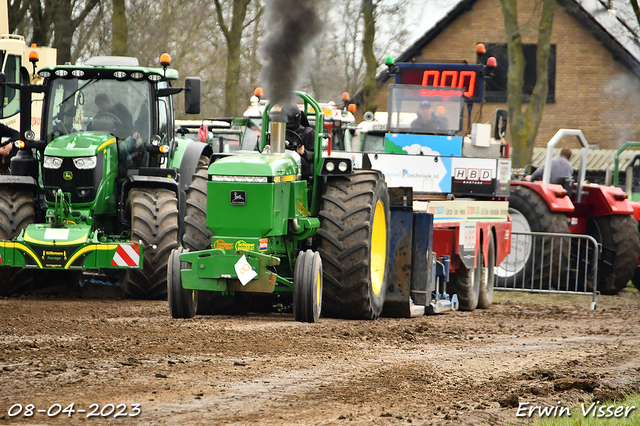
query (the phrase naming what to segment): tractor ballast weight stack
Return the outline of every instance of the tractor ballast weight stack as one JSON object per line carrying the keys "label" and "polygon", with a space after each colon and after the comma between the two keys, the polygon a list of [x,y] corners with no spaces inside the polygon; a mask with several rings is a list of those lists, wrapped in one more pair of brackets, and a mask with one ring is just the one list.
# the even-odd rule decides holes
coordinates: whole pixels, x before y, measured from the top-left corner
{"label": "tractor ballast weight stack", "polygon": [[[560,129],[548,143],[543,180],[535,182],[511,181],[510,214],[514,222],[514,231],[590,235],[602,246],[598,276],[597,290],[604,294],[616,294],[625,287],[637,268],[640,251],[640,238],[637,221],[634,217],[634,208],[621,188],[585,183],[585,177],[589,144],[581,131],[574,129]],[[567,259],[574,256],[568,244],[563,244],[558,238],[557,243],[537,246],[536,252],[527,251],[519,253],[517,263],[510,257],[496,272],[504,287],[517,282],[528,288],[530,282],[557,283],[568,273],[582,281],[587,277],[587,282],[581,282],[581,288],[594,289],[591,275],[592,265],[589,259],[575,259],[575,265],[587,264],[587,274],[576,269]],[[581,146],[578,180],[568,179],[560,184],[550,183],[551,163],[555,146],[566,136],[576,138]],[[549,267],[560,262],[563,268]]]}
{"label": "tractor ballast weight stack", "polygon": [[211,164],[208,170],[206,189],[206,223],[209,233],[198,231],[194,225],[186,228],[185,241],[191,241],[189,253],[181,247],[171,254],[169,277],[169,306],[173,317],[190,317],[202,310],[215,307],[198,305],[217,303],[215,294],[219,299],[232,292],[236,295],[275,293],[292,302],[295,320],[315,322],[321,311],[332,316],[367,319],[376,318],[382,310],[388,267],[389,216],[387,188],[381,173],[374,171],[353,171],[351,160],[322,157],[323,112],[316,101],[303,92],[294,92],[304,101],[304,112],[309,105],[315,114],[315,133],[312,177],[303,180],[300,175],[300,158],[295,152],[284,149],[287,137],[286,116],[282,116],[280,104],[266,104],[263,115],[259,151],[237,151],[235,155],[219,159]]}
{"label": "tractor ballast weight stack", "polygon": [[[162,55],[162,68],[140,67],[135,58],[111,57],[94,58],[81,65],[64,65],[39,69],[43,85],[5,83],[21,92],[21,140],[16,143],[20,150],[11,162],[11,175],[0,177],[0,295],[30,292],[37,272],[43,282],[42,274],[67,271],[76,283],[82,274],[104,274],[112,280],[119,280],[125,296],[141,298],[166,298],[166,264],[170,251],[178,245],[185,208],[185,191],[202,158],[208,159],[211,147],[175,137],[172,95],[185,90],[185,109],[187,113],[200,113],[200,79],[187,77],[185,88],[170,86],[178,77],[177,71],[169,69],[170,57]],[[31,93],[43,93],[43,119],[40,140],[30,127]],[[101,110],[99,104],[105,96],[112,109]]]}

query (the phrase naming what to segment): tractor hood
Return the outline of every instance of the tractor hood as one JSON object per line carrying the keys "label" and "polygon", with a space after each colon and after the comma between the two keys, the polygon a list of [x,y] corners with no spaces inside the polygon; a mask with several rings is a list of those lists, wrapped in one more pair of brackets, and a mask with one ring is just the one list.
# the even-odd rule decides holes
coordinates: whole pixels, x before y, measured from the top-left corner
{"label": "tractor hood", "polygon": [[219,159],[210,165],[208,172],[209,175],[229,176],[246,176],[273,177],[298,175],[298,163],[293,154],[288,153],[278,154],[268,154],[252,153],[246,154],[235,155]]}
{"label": "tractor hood", "polygon": [[116,142],[116,138],[112,134],[103,132],[91,131],[72,133],[58,137],[48,144],[44,152],[46,156],[69,157],[82,157],[95,155],[107,146]]}

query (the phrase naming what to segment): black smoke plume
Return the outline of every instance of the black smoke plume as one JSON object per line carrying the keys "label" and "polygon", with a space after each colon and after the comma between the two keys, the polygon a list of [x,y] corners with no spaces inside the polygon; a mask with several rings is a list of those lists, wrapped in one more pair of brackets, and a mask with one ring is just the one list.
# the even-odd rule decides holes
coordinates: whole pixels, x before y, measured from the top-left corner
{"label": "black smoke plume", "polygon": [[323,25],[318,12],[322,2],[317,0],[267,0],[265,6],[265,17],[267,28],[266,34],[261,41],[260,50],[260,55],[263,60],[263,65],[260,75],[260,79],[265,89],[265,95],[275,102],[286,99],[299,83],[300,76],[306,68],[304,61],[305,55],[305,50],[322,30]]}

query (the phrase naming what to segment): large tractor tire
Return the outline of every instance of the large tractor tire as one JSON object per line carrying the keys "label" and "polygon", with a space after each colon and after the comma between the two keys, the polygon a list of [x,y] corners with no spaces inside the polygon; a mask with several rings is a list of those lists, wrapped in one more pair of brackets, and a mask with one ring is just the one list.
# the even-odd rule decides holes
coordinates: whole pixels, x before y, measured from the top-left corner
{"label": "large tractor tire", "polygon": [[[0,188],[0,240],[11,240],[18,236],[20,232],[35,220],[35,213],[33,199],[33,193],[30,191],[11,190],[7,188]],[[4,267],[0,265],[0,296],[10,296],[16,294],[20,295],[29,293],[33,290],[35,279],[35,274],[33,270],[21,268]]]}
{"label": "large tractor tire", "polygon": [[[496,268],[497,287],[533,289],[548,289],[560,282],[564,271],[560,268],[565,268],[570,252],[570,239],[535,237],[520,237],[512,236],[511,254]],[[511,188],[509,199],[509,211],[512,221],[512,232],[537,232],[570,234],[565,214],[552,212],[542,198],[532,190],[523,186],[516,186]]]}
{"label": "large tractor tire", "polygon": [[480,250],[480,260],[479,264],[483,266],[480,272],[480,281],[479,296],[477,306],[480,309],[487,309],[492,305],[493,292],[495,277],[495,264],[496,258],[495,245],[493,235],[488,235],[489,241],[487,256],[487,261],[484,263],[484,252]]}
{"label": "large tractor tire", "polygon": [[640,251],[640,239],[637,222],[632,215],[611,215],[591,219],[587,225],[587,233],[595,238],[602,246],[601,261],[599,261],[597,290],[606,295],[613,295],[618,293],[627,286],[628,282],[634,278],[634,273],[638,266],[638,258]]}
{"label": "large tractor tire", "polygon": [[157,189],[137,188],[130,191],[127,202],[131,214],[132,241],[142,241],[143,247],[143,269],[131,269],[127,271],[121,285],[123,293],[125,297],[141,299],[165,299],[167,295],[167,268],[168,260],[172,250],[178,247],[178,201],[174,192],[167,189],[155,188]]}
{"label": "large tractor tire", "polygon": [[318,248],[323,263],[323,316],[357,319],[376,319],[380,314],[383,307],[387,283],[390,233],[389,218],[389,199],[386,182],[380,172],[372,170],[356,170],[352,175],[332,178],[326,182],[320,214],[321,227],[317,234]]}

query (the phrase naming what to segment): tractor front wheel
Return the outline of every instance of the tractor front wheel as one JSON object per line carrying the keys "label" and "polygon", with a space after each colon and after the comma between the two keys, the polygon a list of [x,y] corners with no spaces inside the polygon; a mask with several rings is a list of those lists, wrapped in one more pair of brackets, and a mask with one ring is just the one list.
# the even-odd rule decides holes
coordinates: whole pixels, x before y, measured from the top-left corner
{"label": "tractor front wheel", "polygon": [[293,311],[295,320],[302,322],[316,322],[320,316],[322,300],[322,262],[319,254],[310,250],[299,253],[295,264],[293,294]]}
{"label": "tractor front wheel", "polygon": [[475,310],[478,304],[480,289],[482,270],[481,262],[477,268],[464,268],[452,274],[448,289],[451,294],[456,294],[459,302],[459,309],[462,311],[471,311]]}
{"label": "tractor front wheel", "polygon": [[323,314],[334,317],[357,319],[376,319],[382,311],[387,284],[389,243],[390,239],[389,212],[389,198],[386,183],[382,174],[374,170],[356,170],[352,175],[332,178],[327,181],[319,214],[321,225],[317,235],[318,247],[323,266]]}
{"label": "tractor front wheel", "polygon": [[190,290],[182,288],[181,273],[181,269],[186,268],[186,264],[180,261],[179,257],[185,250],[181,247],[171,251],[168,264],[167,279],[168,300],[170,313],[173,318],[191,318],[195,316],[197,309],[197,292],[194,290]]}
{"label": "tractor front wheel", "polygon": [[178,247],[178,202],[175,193],[167,189],[155,188],[157,189],[135,188],[129,194],[127,203],[131,214],[131,239],[136,242],[141,241],[143,245],[143,269],[131,269],[127,271],[122,283],[122,290],[125,297],[141,299],[165,299],[167,295],[167,263],[172,250]]}
{"label": "tractor front wheel", "polygon": [[[20,234],[20,232],[35,220],[35,212],[33,198],[33,193],[29,191],[12,190],[7,188],[0,188],[0,240],[12,240]],[[28,294],[33,290],[34,282],[34,271],[26,268],[16,268],[0,266],[0,296],[10,296],[14,294]]]}

